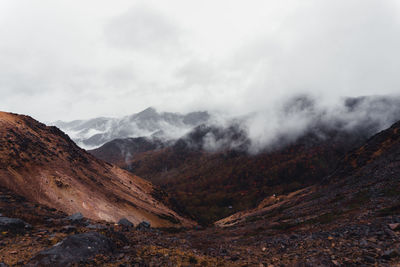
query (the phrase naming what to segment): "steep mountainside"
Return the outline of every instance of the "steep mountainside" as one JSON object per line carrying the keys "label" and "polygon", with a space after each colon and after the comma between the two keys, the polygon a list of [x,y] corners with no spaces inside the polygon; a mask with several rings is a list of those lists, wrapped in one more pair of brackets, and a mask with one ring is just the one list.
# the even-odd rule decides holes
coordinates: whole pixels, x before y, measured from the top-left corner
{"label": "steep mountainside", "polygon": [[88,151],[93,155],[98,158],[106,161],[111,162],[120,166],[125,166],[125,164],[129,164],[133,157],[141,153],[148,151],[152,151],[156,150],[161,149],[168,146],[168,143],[155,138],[137,137],[138,138],[133,138],[115,139],[105,144],[99,148]]}
{"label": "steep mountainside", "polygon": [[69,214],[79,212],[89,218],[116,222],[124,216],[136,224],[146,219],[154,226],[190,225],[190,222],[182,218],[152,197],[157,190],[148,182],[136,176],[113,165],[100,161],[80,148],[72,142],[68,136],[55,127],[48,127],[26,116],[0,112],[0,185],[8,188],[34,202],[38,202],[63,211]]}
{"label": "steep mountainside", "polygon": [[[281,130],[265,148],[260,147],[257,153],[248,153],[257,141],[252,139],[246,127],[246,118],[235,121],[227,126],[203,124],[198,126],[186,135],[174,142],[160,145],[156,139],[146,139],[114,140],[99,148],[88,152],[102,159],[115,164],[160,186],[170,193],[170,202],[175,208],[205,224],[211,223],[238,211],[256,207],[261,200],[268,196],[284,194],[315,184],[334,170],[341,159],[348,150],[360,145],[371,136],[400,117],[400,99],[395,97],[365,97],[344,99],[342,104],[333,111],[319,108],[313,99],[304,96],[292,99],[284,104],[281,111],[282,115]],[[296,122],[297,115],[301,119],[307,118],[304,128],[300,133],[286,124]]]}
{"label": "steep mountainside", "polygon": [[[245,150],[248,140],[244,132],[237,128],[219,129],[201,126],[184,138],[177,141],[173,146],[142,152],[133,149],[131,158],[108,158],[109,162],[113,162],[126,169],[159,185],[171,195],[170,202],[182,212],[190,215],[203,224],[207,224],[241,210],[248,209],[255,206],[266,196],[287,193],[314,184],[334,170],[337,164],[346,151],[361,143],[368,138],[360,135],[355,137],[343,132],[331,132],[330,138],[322,139],[311,133],[306,134],[298,140],[282,148],[270,150],[254,155],[248,154]],[[235,149],[228,146],[222,151],[210,152],[202,149],[205,136],[209,136],[210,131],[214,133],[216,139],[231,140],[228,144],[236,143]],[[107,151],[103,148],[90,152],[98,156],[100,151]],[[115,145],[114,141],[106,145]]]}
{"label": "steep mountainside", "polygon": [[400,260],[400,121],[391,127],[379,133],[368,140],[365,144],[350,152],[343,158],[335,172],[325,178],[321,183],[286,195],[271,196],[265,199],[254,209],[237,213],[214,223],[218,226],[226,228],[231,235],[240,233],[246,235],[271,236],[266,242],[267,255],[271,257],[284,252],[284,259],[291,259],[292,263],[296,261],[295,255],[302,255],[310,259],[318,260],[317,265],[341,265],[362,264],[381,266],[397,266]]}
{"label": "steep mountainside", "polygon": [[[387,129],[373,136],[363,145],[349,152],[343,157],[335,171],[327,176],[314,186],[285,195],[271,196],[265,199],[253,210],[240,212],[215,223],[223,227],[241,224],[247,221],[254,221],[269,218],[272,212],[275,217],[285,217],[289,215],[298,222],[303,219],[298,215],[317,217],[317,213],[325,213],[337,217],[355,211],[363,213],[369,210],[365,215],[381,215],[400,214],[400,182],[398,178],[400,174],[400,121]],[[276,213],[277,209],[281,212]]]}
{"label": "steep mountainside", "polygon": [[121,138],[153,136],[168,140],[178,138],[194,127],[209,120],[210,115],[206,112],[195,112],[184,114],[165,112],[159,113],[153,108],[149,108],[138,113],[120,118],[98,118],[87,120],[80,120],[69,122],[58,121],[53,124],[66,132],[76,143],[85,148],[91,148],[99,146],[114,139]]}

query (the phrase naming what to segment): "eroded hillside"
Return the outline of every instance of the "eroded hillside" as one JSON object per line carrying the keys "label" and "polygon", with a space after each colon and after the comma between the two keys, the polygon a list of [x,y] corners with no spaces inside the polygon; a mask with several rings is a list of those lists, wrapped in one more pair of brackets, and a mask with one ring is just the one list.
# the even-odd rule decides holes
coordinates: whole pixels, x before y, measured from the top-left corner
{"label": "eroded hillside", "polygon": [[30,117],[2,112],[0,116],[0,184],[8,188],[34,202],[38,202],[63,211],[70,214],[72,213],[81,212],[85,217],[115,222],[124,217],[136,223],[146,220],[151,222],[153,226],[170,226],[191,225],[192,223],[184,219],[152,197],[155,188],[148,182],[130,173],[115,166],[98,160],[80,148],[65,134],[55,127],[48,127],[34,120]]}

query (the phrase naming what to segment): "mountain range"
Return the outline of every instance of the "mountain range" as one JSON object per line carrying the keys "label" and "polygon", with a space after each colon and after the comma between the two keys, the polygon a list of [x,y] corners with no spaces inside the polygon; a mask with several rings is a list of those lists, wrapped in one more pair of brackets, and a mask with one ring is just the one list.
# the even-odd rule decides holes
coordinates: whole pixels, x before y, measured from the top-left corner
{"label": "mountain range", "polygon": [[109,118],[103,117],[86,120],[77,120],[69,122],[58,121],[51,123],[64,131],[80,146],[86,148],[93,148],[98,147],[109,141],[117,138],[140,137],[157,137],[166,140],[176,139],[192,128],[209,120],[210,116],[207,112],[194,112],[186,114],[182,114],[167,112],[158,113],[154,108],[147,108],[141,112],[120,118]]}
{"label": "mountain range", "polygon": [[[15,265],[38,266],[283,266],[395,266],[400,264],[400,107],[398,97],[373,97],[347,98],[334,109],[321,109],[315,101],[307,97],[296,97],[283,104],[280,115],[282,130],[269,142],[262,143],[254,139],[246,117],[237,118],[218,125],[209,113],[195,113],[206,117],[186,124],[185,131],[174,137],[147,135],[132,137],[120,136],[88,152],[76,145],[64,132],[53,126],[47,126],[27,116],[0,112],[0,266]],[[299,115],[307,115],[300,128],[288,127],[286,123]],[[151,110],[148,124],[144,118],[141,125],[149,125],[166,119],[152,120],[164,114]],[[256,151],[254,144],[263,144]]]}
{"label": "mountain range", "polygon": [[[287,114],[281,118],[290,120],[291,114],[306,114],[310,121],[300,132],[283,131],[274,138],[274,142],[261,147],[255,154],[252,150],[252,143],[258,142],[249,136],[245,121],[237,119],[225,125],[203,124],[195,127],[185,135],[174,141],[164,142],[156,138],[133,138],[117,139],[88,152],[99,158],[117,165],[159,186],[170,195],[170,202],[175,204],[174,208],[189,217],[205,225],[212,223],[236,212],[256,207],[264,197],[274,194],[285,194],[314,184],[333,171],[346,152],[360,145],[373,135],[396,121],[400,116],[400,102],[398,98],[374,97],[347,98],[333,111],[318,108],[312,99],[303,96],[294,98],[283,105],[282,114]],[[285,121],[281,121],[282,127],[285,130]]]}

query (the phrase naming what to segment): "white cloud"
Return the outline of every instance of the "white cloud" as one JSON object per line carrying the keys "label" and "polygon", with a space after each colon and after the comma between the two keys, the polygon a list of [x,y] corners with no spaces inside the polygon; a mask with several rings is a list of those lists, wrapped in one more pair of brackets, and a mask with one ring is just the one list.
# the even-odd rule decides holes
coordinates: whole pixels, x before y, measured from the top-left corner
{"label": "white cloud", "polygon": [[120,116],[136,112],[149,106],[176,111],[195,109],[223,110],[238,114],[269,109],[281,98],[301,92],[313,92],[327,101],[346,95],[400,93],[400,80],[397,73],[400,66],[399,6],[398,1],[357,0],[321,1],[317,0],[247,1],[194,1],[182,0],[160,1],[95,1],[5,0],[0,3],[0,109],[29,114],[41,120],[49,121],[104,116]]}

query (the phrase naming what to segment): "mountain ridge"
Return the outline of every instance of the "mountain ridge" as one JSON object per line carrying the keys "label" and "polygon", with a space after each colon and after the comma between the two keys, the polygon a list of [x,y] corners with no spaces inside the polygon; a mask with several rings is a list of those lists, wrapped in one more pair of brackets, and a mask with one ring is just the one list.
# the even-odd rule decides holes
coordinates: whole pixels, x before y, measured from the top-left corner
{"label": "mountain ridge", "polygon": [[135,223],[139,223],[143,220],[148,220],[155,226],[175,225],[172,221],[178,224],[189,225],[193,224],[169,209],[150,195],[154,192],[154,188],[150,183],[115,166],[95,158],[79,147],[64,133],[54,126],[46,126],[27,116],[0,112],[0,130],[0,184],[33,201],[71,213],[80,212],[89,218],[116,222],[124,216]]}
{"label": "mountain ridge", "polygon": [[[360,211],[360,216],[383,216],[387,213],[396,215],[400,198],[400,184],[397,178],[400,173],[400,120],[388,128],[372,136],[363,144],[347,152],[342,158],[333,172],[314,185],[285,195],[274,195],[264,199],[255,209],[237,213],[216,222],[215,225],[222,227],[230,227],[252,221],[262,221],[266,214],[273,213],[275,217],[283,216],[273,211],[281,210],[283,206],[295,213],[290,216],[293,221],[300,214],[304,217],[311,216],[315,217],[319,213],[336,212],[338,217],[343,213],[351,213],[359,209],[366,209],[372,212],[364,214]],[[296,222],[289,227],[296,228]],[[315,205],[316,201],[320,204]]]}
{"label": "mountain ridge", "polygon": [[52,124],[59,127],[69,134],[80,146],[88,148],[95,148],[107,142],[118,138],[147,137],[155,136],[166,140],[178,138],[194,126],[209,120],[210,116],[207,112],[203,111],[192,112],[185,114],[166,112],[159,112],[154,108],[150,107],[140,112],[118,118],[112,118],[102,117],[86,120],[77,120],[69,122],[57,121]]}
{"label": "mountain ridge", "polygon": [[142,177],[161,187],[170,194],[170,202],[177,204],[175,208],[205,224],[208,224],[239,211],[254,208],[265,198],[274,194],[279,195],[286,194],[312,185],[331,173],[338,165],[343,155],[349,150],[357,147],[389,123],[400,117],[399,98],[371,97],[345,98],[336,112],[331,114],[326,109],[320,109],[315,100],[307,96],[302,96],[291,99],[282,106],[282,119],[288,118],[291,123],[292,116],[309,116],[306,126],[299,132],[296,127],[291,131],[282,126],[271,143],[252,152],[252,147],[257,143],[252,138],[243,120],[235,120],[221,125],[207,123],[198,125],[179,139],[165,143],[154,138],[140,139],[118,139],[107,143],[103,146],[88,152],[106,161],[113,163]]}

